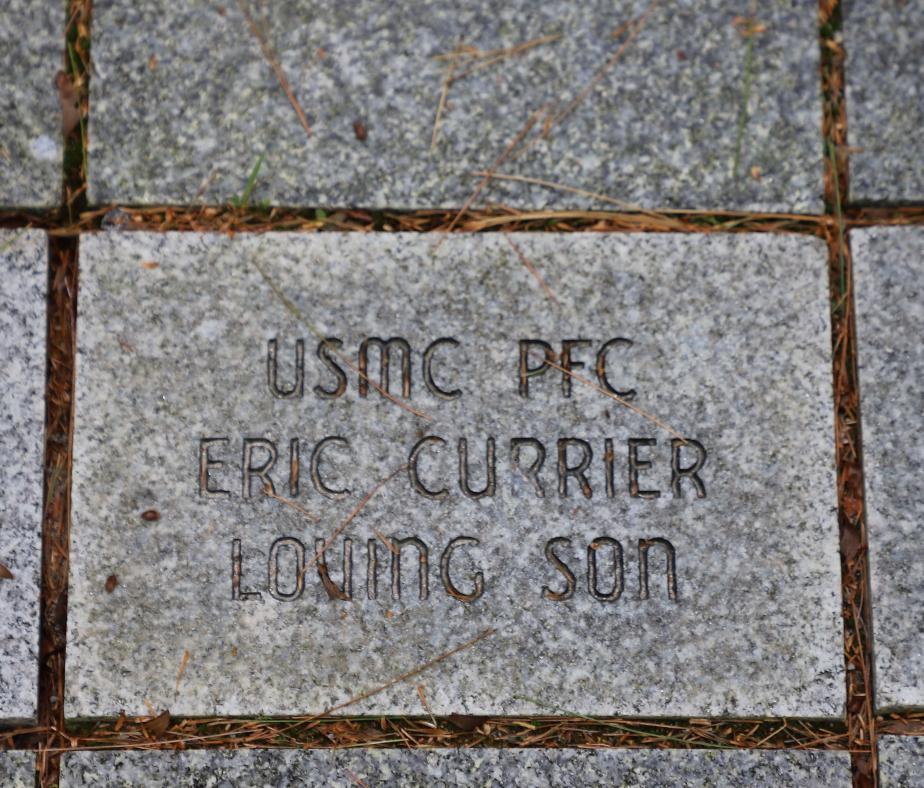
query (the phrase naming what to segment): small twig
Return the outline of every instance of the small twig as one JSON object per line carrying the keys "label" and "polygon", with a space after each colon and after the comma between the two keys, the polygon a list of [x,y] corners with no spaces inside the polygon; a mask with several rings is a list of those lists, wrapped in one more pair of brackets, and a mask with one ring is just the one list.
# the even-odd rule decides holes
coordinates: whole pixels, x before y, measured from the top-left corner
{"label": "small twig", "polygon": [[313,333],[323,344],[327,350],[384,397],[416,416],[430,422],[432,418],[391,394],[361,371],[329,342],[321,331],[314,326],[294,303],[287,297],[257,261],[253,259],[253,264],[285,308]]}
{"label": "small twig", "polygon": [[191,655],[189,651],[185,649],[184,650],[181,660],[176,677],[175,688],[175,693],[178,693],[181,680],[186,670]]}
{"label": "small twig", "polygon": [[547,284],[544,279],[536,268],[510,236],[505,231],[504,236],[523,264],[536,280],[540,286],[551,300],[559,306],[560,302],[555,294]]}
{"label": "small twig", "polygon": [[635,406],[625,399],[607,390],[588,379],[542,356],[545,363],[583,384],[614,400],[628,409],[666,431],[686,445],[688,441],[683,435],[654,416]]}
{"label": "small twig", "polygon": [[[434,151],[436,148],[442,115],[447,103],[449,88],[453,80],[453,75],[457,65],[457,58],[453,55],[447,65],[445,75],[443,80],[439,99],[431,136],[430,152]],[[458,46],[453,51],[454,55],[458,54]]]}
{"label": "small twig", "polygon": [[274,54],[267,41],[260,31],[256,23],[243,0],[238,0],[239,7],[253,35],[257,41],[264,57],[272,69],[280,85],[291,104],[307,136],[310,137],[312,132],[306,116],[290,85],[286,76],[278,60]]}
{"label": "small twig", "polygon": [[276,494],[268,485],[264,485],[262,490],[264,495],[285,505],[297,511],[308,519],[314,523],[320,522],[320,517],[312,513],[293,500]]}
{"label": "small twig", "polygon": [[326,716],[367,699],[426,671],[441,662],[475,645],[482,640],[495,634],[496,629],[490,628],[481,632],[473,638],[414,669],[405,673],[374,689],[359,694],[344,702],[328,708],[320,714],[309,719],[316,719]]}
{"label": "small twig", "polygon": [[[537,121],[542,109],[531,114],[526,123],[496,160],[486,175],[478,184],[475,189],[456,214],[444,232],[448,234],[455,228],[461,217],[468,209],[490,180],[492,174],[511,154],[527,135]],[[445,239],[445,235],[436,245],[437,251]]]}
{"label": "small twig", "polygon": [[543,137],[547,137],[552,127],[559,124],[573,112],[584,100],[597,84],[613,67],[644,27],[648,17],[657,4],[657,0],[653,0],[644,12],[633,22],[625,40],[614,53],[596,73],[588,83],[563,110],[554,117],[550,126],[543,131]]}
{"label": "small twig", "polygon": [[408,466],[404,465],[392,472],[373,487],[335,530],[316,552],[312,560],[307,562],[300,574],[299,581],[303,578],[306,572],[318,562],[333,542],[355,518],[375,495],[392,479],[399,473],[406,470]]}
{"label": "small twig", "polygon": [[425,696],[425,689],[423,684],[417,684],[417,691],[423,706],[429,716],[434,727],[438,727],[434,716]]}

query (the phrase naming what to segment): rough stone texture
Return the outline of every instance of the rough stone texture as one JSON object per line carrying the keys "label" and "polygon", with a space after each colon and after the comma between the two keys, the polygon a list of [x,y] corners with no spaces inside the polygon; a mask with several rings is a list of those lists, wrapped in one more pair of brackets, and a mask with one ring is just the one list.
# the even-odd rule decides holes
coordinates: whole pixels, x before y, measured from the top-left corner
{"label": "rough stone texture", "polygon": [[[225,202],[240,192],[260,153],[266,156],[254,196],[277,204],[415,208],[462,205],[478,183],[472,172],[489,168],[537,111],[549,108],[549,117],[560,115],[622,45],[611,33],[646,10],[649,0],[590,0],[580,3],[557,3],[426,0],[334,4],[299,0],[249,0],[248,8],[264,30],[312,127],[309,140],[236,3],[109,0],[94,4],[93,131],[91,141],[90,193],[92,202],[164,203]],[[762,2],[758,19],[766,30],[749,41],[741,32],[741,17],[750,14],[751,0],[680,0],[655,7],[643,29],[571,114],[514,161],[505,162],[498,171],[546,179],[650,207],[714,207],[756,210],[822,210],[822,161],[817,8],[803,0]],[[437,146],[431,151],[432,130],[447,64],[435,58],[462,43],[485,50],[509,47],[555,33],[562,38],[452,82]],[[614,207],[543,187],[497,182],[478,200],[527,208]],[[360,141],[353,127],[358,120],[368,136]]]}
{"label": "rough stone texture", "polygon": [[873,624],[877,704],[882,708],[905,705],[924,706],[924,582],[920,570],[924,541],[920,529],[924,506],[921,496],[920,470],[924,459],[924,450],[915,436],[924,414],[924,351],[919,340],[924,330],[924,293],[920,284],[924,270],[924,228],[881,228],[851,233],[855,271],[866,498],[873,599]]}
{"label": "rough stone texture", "polygon": [[851,784],[849,755],[831,752],[714,751],[530,749],[352,750],[257,750],[178,752],[78,752],[64,755],[61,787],[167,785],[180,787],[213,788],[228,786],[321,786],[390,785],[413,786],[523,786],[527,788],[566,788],[595,785],[628,786],[725,786],[770,785],[780,788],[813,785],[848,788]]}
{"label": "rough stone texture", "polygon": [[924,200],[924,145],[919,131],[924,125],[924,83],[921,78],[921,64],[924,60],[924,6],[919,2],[897,2],[893,0],[845,0],[843,29],[847,55],[846,74],[849,143],[854,152],[850,156],[850,195],[853,202],[884,202],[908,200]]}
{"label": "rough stone texture", "polygon": [[47,244],[45,234],[35,231],[0,231],[0,400],[0,455],[7,459],[0,465],[0,562],[13,574],[13,579],[0,579],[0,719],[34,719],[37,700],[38,635],[41,538],[42,474],[44,447],[44,412],[46,312]]}
{"label": "rough stone texture", "polygon": [[883,736],[878,738],[879,770],[879,785],[883,788],[919,788],[924,782],[924,739],[901,736]]}
{"label": "rough stone texture", "polygon": [[35,753],[28,751],[0,751],[0,783],[6,788],[33,788],[35,784]]}
{"label": "rough stone texture", "polygon": [[54,76],[64,66],[64,30],[66,23],[65,2],[35,2],[28,0],[6,0],[0,8],[0,83],[0,207],[51,207],[60,204],[62,184],[61,116]]}
{"label": "rough stone texture", "polygon": [[[414,679],[348,708],[352,713],[424,713],[415,684],[423,682],[433,712],[834,715],[843,711],[842,632],[833,456],[826,252],[823,242],[808,237],[553,234],[463,235],[349,234],[243,236],[115,233],[82,239],[67,699],[69,716],[145,712],[145,701],[180,714],[294,713],[325,709],[409,671],[492,626],[495,635]],[[635,404],[706,447],[705,499],[697,499],[688,478],[676,500],[670,490],[671,434],[577,381],[565,400],[558,372],[534,379],[529,400],[517,393],[518,339],[593,338],[573,354],[591,377],[599,344],[614,336],[636,343],[608,353],[615,386],[636,388]],[[449,487],[445,501],[427,500],[401,470],[345,528],[353,542],[354,600],[330,601],[311,565],[300,600],[280,601],[267,593],[267,553],[282,535],[302,539],[310,561],[316,538],[328,538],[375,484],[406,464],[412,447],[425,435],[443,436],[448,444],[424,450],[420,473],[428,488]],[[363,336],[406,337],[413,350],[412,405],[432,420],[421,419],[377,394],[360,400],[354,372],[341,399],[321,400],[313,390],[336,382],[314,354],[318,343],[309,326],[341,340],[353,367]],[[289,441],[301,439],[300,504],[321,518],[319,525],[259,491],[243,500],[240,463],[244,438],[266,438],[277,443],[276,494],[288,497]],[[557,494],[557,440],[576,436],[592,445],[589,501],[571,478],[566,499]],[[392,600],[389,551],[376,532],[388,540],[418,536],[429,546],[429,600],[418,600],[415,548],[404,550],[402,600]],[[619,539],[625,553],[625,590],[618,602],[598,602],[587,592],[587,545],[598,544],[601,593],[613,587],[613,555],[601,536]],[[678,598],[668,600],[663,547],[651,548],[651,599],[639,600],[638,539],[668,538],[677,551]],[[486,437],[496,438],[496,496],[472,501],[459,490],[457,439],[467,438],[473,489],[484,485]],[[292,384],[296,338],[305,340],[305,396],[274,400],[267,383],[268,339],[279,339],[280,386]],[[533,436],[546,446],[542,499],[511,466],[511,438]],[[456,551],[451,576],[463,594],[472,592],[476,567],[484,575],[484,596],[470,604],[449,596],[440,579],[440,557],[451,539],[465,535],[481,541]],[[463,389],[460,400],[439,400],[422,385],[421,351],[438,337],[456,337],[460,347],[439,349],[436,378],[443,387]],[[352,490],[347,500],[331,501],[314,492],[309,466],[314,445],[325,436],[344,436],[352,446],[325,449],[321,469],[329,487]],[[627,439],[656,439],[638,453],[655,464],[640,473],[640,488],[663,490],[659,499],[629,498]],[[231,491],[227,499],[199,497],[199,440],[224,437],[210,454],[227,465],[212,471],[210,485]],[[555,549],[576,574],[577,588],[569,601],[549,601],[540,590],[566,588],[563,576],[543,556],[552,537],[572,539]],[[262,601],[231,601],[232,539],[242,540],[242,591],[261,591]],[[295,591],[297,546],[281,550],[279,591]],[[378,554],[378,599],[367,599],[367,539]],[[547,298],[507,241],[513,240],[562,302]],[[614,439],[614,498],[605,494],[605,437]],[[333,580],[341,581],[341,535],[326,554]],[[692,465],[696,451],[687,444],[679,462]],[[112,574],[120,583],[111,594],[103,589]],[[581,451],[572,446],[567,461],[576,466]],[[259,270],[290,301],[284,305]],[[536,456],[523,448],[524,466]]]}

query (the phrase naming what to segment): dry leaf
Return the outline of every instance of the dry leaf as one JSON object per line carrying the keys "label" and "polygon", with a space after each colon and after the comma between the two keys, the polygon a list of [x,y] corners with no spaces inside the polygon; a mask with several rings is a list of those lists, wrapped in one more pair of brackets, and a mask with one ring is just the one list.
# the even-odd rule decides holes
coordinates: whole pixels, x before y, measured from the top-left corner
{"label": "dry leaf", "polygon": [[0,579],[5,579],[10,580],[14,579],[14,574],[10,571],[8,567],[1,563],[0,564]]}
{"label": "dry leaf", "polygon": [[484,718],[470,715],[450,714],[448,717],[448,721],[459,730],[466,732],[473,732],[481,723]]}
{"label": "dry leaf", "polygon": [[155,717],[146,721],[141,723],[140,726],[148,735],[155,739],[159,738],[168,730],[170,723],[170,714],[168,710],[164,710]]}
{"label": "dry leaf", "polygon": [[62,116],[61,124],[63,133],[66,137],[77,127],[80,121],[80,111],[78,103],[78,96],[71,77],[63,71],[58,71],[55,78],[55,85],[57,89]]}

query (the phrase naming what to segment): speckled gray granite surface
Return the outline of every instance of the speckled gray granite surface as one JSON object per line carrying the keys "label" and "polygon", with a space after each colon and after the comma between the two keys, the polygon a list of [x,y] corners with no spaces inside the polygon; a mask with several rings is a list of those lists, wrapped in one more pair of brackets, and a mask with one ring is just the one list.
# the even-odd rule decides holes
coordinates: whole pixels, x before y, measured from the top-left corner
{"label": "speckled gray granite surface", "polygon": [[0,232],[0,411],[0,453],[5,459],[0,466],[0,562],[13,577],[0,579],[0,719],[30,719],[35,717],[37,698],[39,587],[41,544],[42,471],[44,448],[44,413],[46,313],[47,244],[44,232],[19,230]]}
{"label": "speckled gray granite surface", "polygon": [[[346,234],[241,236],[117,233],[82,238],[67,694],[68,716],[145,712],[147,703],[182,714],[293,713],[328,709],[431,660],[491,627],[496,633],[412,680],[349,706],[351,713],[424,713],[417,683],[433,712],[835,715],[842,711],[843,683],[825,246],[815,239],[791,236],[452,235]],[[391,338],[391,396],[402,395],[400,337],[410,346],[410,412],[373,390],[360,397],[359,352],[365,337]],[[598,388],[572,381],[553,367],[526,379],[528,398],[519,393],[520,340],[544,340],[562,364],[561,342],[589,339],[571,347],[572,371]],[[660,427],[601,393],[595,360],[606,342],[603,381],[664,424]],[[321,518],[316,524],[286,502],[261,494],[265,480],[241,470],[266,466],[273,493]],[[315,563],[316,539],[327,541],[328,593]],[[352,595],[341,587],[345,538],[350,540]],[[649,598],[642,593],[640,540],[657,540],[646,547]],[[390,473],[397,472],[349,523],[350,512]],[[558,301],[545,294],[513,248],[536,268]],[[427,549],[426,599],[421,599],[418,552]],[[544,354],[530,344],[524,364],[542,370]],[[405,467],[417,445],[418,488]],[[469,494],[462,494],[461,453],[467,454]],[[366,375],[378,379],[378,352],[372,348]],[[672,482],[673,452],[679,469],[705,464]],[[488,484],[488,438],[494,440],[493,484]],[[670,550],[674,550],[676,594],[667,579]],[[294,439],[298,440],[298,490],[291,471]],[[318,358],[315,331],[332,340]],[[689,440],[672,450],[672,429]]]}
{"label": "speckled gray granite surface", "polygon": [[0,783],[6,788],[33,788],[35,784],[35,753],[28,751],[0,751]]}
{"label": "speckled gray granite surface", "polygon": [[870,548],[877,705],[881,708],[907,705],[924,706],[924,581],[920,569],[924,547],[920,526],[924,511],[920,474],[924,451],[915,436],[924,416],[924,350],[919,339],[924,333],[924,228],[879,228],[851,232],[854,263],[867,514]]}
{"label": "speckled gray granite surface", "polygon": [[595,785],[626,786],[772,786],[778,788],[814,785],[848,788],[851,784],[849,755],[835,752],[579,750],[496,749],[386,750],[270,750],[174,752],[92,752],[67,753],[63,759],[61,787],[170,785],[182,788],[317,786],[510,786],[567,788]]}
{"label": "speckled gray granite surface", "polygon": [[924,784],[924,742],[921,738],[902,736],[882,736],[878,738],[879,785],[883,788],[918,788]]}
{"label": "speckled gray granite surface", "polygon": [[55,79],[56,74],[64,65],[64,31],[66,23],[66,4],[62,1],[36,2],[28,0],[5,0],[0,9],[0,113],[0,207],[50,207],[60,204],[62,184],[61,116]]}
{"label": "speckled gray granite surface", "polygon": [[[817,7],[803,0],[761,2],[755,25],[747,25],[751,0],[680,0],[655,6],[631,42],[613,33],[644,13],[649,0],[590,0],[580,3],[423,1],[331,3],[308,0],[247,0],[246,7],[273,50],[312,129],[309,139],[236,2],[108,0],[94,4],[90,199],[97,203],[225,202],[239,193],[261,153],[265,157],[253,198],[279,204],[414,208],[462,205],[478,183],[471,173],[491,167],[536,112],[541,113],[527,143],[498,168],[499,172],[549,180],[650,207],[698,207],[806,211],[822,208],[822,156]],[[523,208],[614,207],[571,193],[520,183],[495,181],[475,204],[503,203]],[[489,52],[548,37],[556,39],[463,76],[475,63],[457,64],[435,147],[432,132],[448,62],[437,58],[461,46]],[[546,119],[559,118],[546,135]],[[593,81],[611,59],[612,67]]]}
{"label": "speckled gray granite surface", "polygon": [[843,28],[847,55],[846,76],[849,144],[853,150],[850,159],[850,194],[853,202],[924,201],[924,143],[919,132],[924,125],[924,81],[921,76],[924,59],[924,3],[893,0],[845,0]]}

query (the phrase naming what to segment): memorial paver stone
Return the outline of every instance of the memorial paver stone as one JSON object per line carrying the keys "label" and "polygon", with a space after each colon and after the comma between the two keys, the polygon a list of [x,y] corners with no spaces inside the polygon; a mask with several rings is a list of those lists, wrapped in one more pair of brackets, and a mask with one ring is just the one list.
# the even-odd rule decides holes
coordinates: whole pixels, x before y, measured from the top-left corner
{"label": "memorial paver stone", "polygon": [[877,703],[880,708],[924,705],[924,579],[919,571],[924,540],[919,529],[924,510],[921,495],[920,469],[924,460],[924,452],[914,435],[924,413],[924,350],[919,339],[924,333],[924,292],[920,284],[924,270],[924,228],[879,228],[851,232],[855,274],[864,462],[872,592],[873,629]]}
{"label": "memorial paver stone", "polygon": [[778,752],[764,751],[516,749],[342,750],[255,750],[179,752],[148,751],[67,753],[63,759],[61,787],[70,788],[158,785],[205,788],[230,785],[319,786],[391,785],[414,786],[523,786],[527,788],[603,785],[636,785],[717,786],[770,785],[780,788],[813,785],[847,788],[851,785],[849,756],[845,753],[802,751]]}
{"label": "memorial paver stone", "polygon": [[850,195],[854,202],[924,201],[924,145],[919,131],[924,125],[924,82],[921,78],[921,64],[924,60],[924,6],[918,2],[895,2],[891,0],[845,0],[843,28],[846,53],[846,89],[850,159]]}
{"label": "memorial paver stone", "polygon": [[924,740],[918,737],[902,736],[883,736],[878,739],[879,785],[883,788],[916,788],[924,782]]}
{"label": "memorial paver stone", "polygon": [[[239,235],[115,232],[82,238],[67,688],[68,716],[145,713],[149,703],[177,714],[290,714],[344,707],[351,713],[425,713],[417,682],[432,712],[828,716],[842,713],[844,687],[825,244],[813,237],[758,235],[468,234],[293,234]],[[481,635],[469,649],[358,703],[350,700]]]}
{"label": "memorial paver stone", "polygon": [[60,203],[62,178],[61,113],[56,77],[57,72],[64,67],[66,10],[64,3],[21,0],[5,0],[0,11],[0,108],[0,207],[51,207]]}
{"label": "memorial paver stone", "polygon": [[[822,210],[822,159],[817,8],[798,0],[768,2],[750,19],[748,3],[729,4],[720,0],[652,4],[647,0],[590,0],[580,3],[424,1],[334,4],[305,0],[183,3],[112,0],[94,7],[90,200],[97,203],[224,203],[241,194],[249,174],[261,163],[252,198],[280,205],[323,205],[400,208],[459,207],[473,194],[480,175],[506,153],[496,172],[559,183],[649,207],[712,208],[809,212]],[[571,192],[522,181],[493,180],[475,204],[503,203],[526,209],[615,206]]]}
{"label": "memorial paver stone", "polygon": [[46,236],[39,231],[0,231],[0,431],[0,453],[5,459],[0,466],[0,641],[0,720],[33,719],[36,713],[38,658],[39,590],[44,439],[44,422],[47,250]]}
{"label": "memorial paver stone", "polygon": [[0,783],[6,788],[35,788],[35,753],[27,751],[11,751],[0,751]]}

